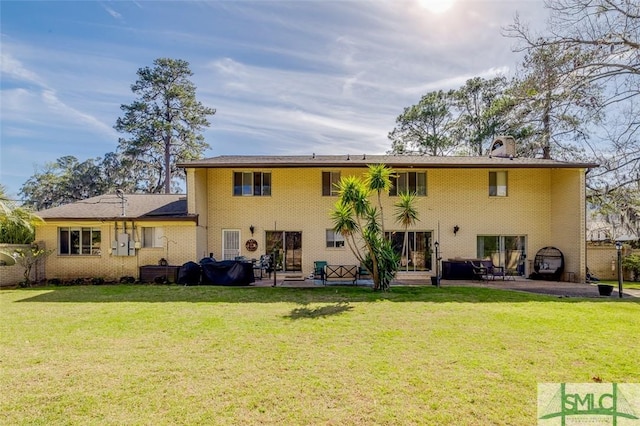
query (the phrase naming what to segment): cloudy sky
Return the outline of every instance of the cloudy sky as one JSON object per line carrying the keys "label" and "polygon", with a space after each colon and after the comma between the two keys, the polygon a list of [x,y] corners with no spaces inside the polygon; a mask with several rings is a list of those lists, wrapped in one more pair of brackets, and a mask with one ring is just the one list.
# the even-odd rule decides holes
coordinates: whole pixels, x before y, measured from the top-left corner
{"label": "cloudy sky", "polygon": [[218,110],[204,136],[211,146],[206,155],[382,153],[391,148],[387,135],[404,108],[417,102],[423,94],[433,90],[457,88],[474,76],[488,77],[514,72],[520,57],[511,51],[515,41],[502,37],[500,29],[511,23],[516,13],[533,27],[542,26],[548,14],[541,0],[375,0],[161,1],[0,1],[0,6],[1,31],[0,182],[16,195],[23,183],[45,164],[65,155],[75,155],[81,162],[116,150],[119,134],[112,128],[121,113],[120,106],[135,100],[130,88],[140,67],[151,66],[155,58],[166,57],[189,61],[199,101]]}

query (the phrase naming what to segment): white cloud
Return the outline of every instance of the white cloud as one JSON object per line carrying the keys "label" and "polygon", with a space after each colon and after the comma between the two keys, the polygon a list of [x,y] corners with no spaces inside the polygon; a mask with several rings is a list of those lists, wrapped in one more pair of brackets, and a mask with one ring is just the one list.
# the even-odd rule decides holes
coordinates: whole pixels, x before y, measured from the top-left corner
{"label": "white cloud", "polygon": [[[508,73],[518,62],[510,49],[511,41],[501,38],[498,28],[510,23],[517,7],[523,10],[542,9],[541,2],[490,1],[458,2],[451,10],[436,16],[418,7],[416,1],[317,1],[295,2],[188,2],[78,3],[74,13],[48,17],[39,16],[40,22],[49,22],[56,31],[44,34],[38,29],[3,28],[2,64],[2,133],[12,143],[38,144],[45,140],[62,156],[82,151],[94,157],[113,150],[119,135],[111,128],[120,114],[119,106],[135,99],[130,90],[138,68],[151,65],[156,57],[174,57],[189,61],[199,101],[218,110],[204,136],[213,148],[207,155],[257,153],[383,153],[391,147],[386,134],[393,129],[396,116],[430,90],[459,88],[468,78]],[[3,164],[25,161],[11,151],[2,158]],[[123,15],[136,26],[122,26]],[[3,12],[3,23],[12,19]],[[56,158],[42,158],[42,163]]]}
{"label": "white cloud", "polygon": [[41,77],[36,73],[25,68],[22,63],[4,49],[0,54],[0,69],[4,77],[26,83],[33,84],[40,86],[46,86]]}

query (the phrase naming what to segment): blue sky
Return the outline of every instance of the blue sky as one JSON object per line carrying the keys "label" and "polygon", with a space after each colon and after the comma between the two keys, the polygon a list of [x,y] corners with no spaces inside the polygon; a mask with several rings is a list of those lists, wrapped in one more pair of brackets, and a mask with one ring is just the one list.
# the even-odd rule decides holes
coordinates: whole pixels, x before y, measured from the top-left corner
{"label": "blue sky", "polygon": [[129,86],[136,80],[136,71],[162,56],[189,61],[199,101],[218,110],[204,136],[211,147],[204,155],[311,154],[383,153],[391,148],[387,136],[400,112],[431,90],[458,88],[470,77],[513,73],[520,59],[511,49],[515,41],[502,37],[499,29],[511,23],[516,12],[534,27],[542,26],[548,14],[541,0],[512,1],[454,0],[358,1],[325,0],[215,1],[1,1],[0,181],[14,196],[26,180],[47,163],[69,154],[83,161],[116,150],[119,134],[112,128],[121,113],[120,106],[135,100]]}

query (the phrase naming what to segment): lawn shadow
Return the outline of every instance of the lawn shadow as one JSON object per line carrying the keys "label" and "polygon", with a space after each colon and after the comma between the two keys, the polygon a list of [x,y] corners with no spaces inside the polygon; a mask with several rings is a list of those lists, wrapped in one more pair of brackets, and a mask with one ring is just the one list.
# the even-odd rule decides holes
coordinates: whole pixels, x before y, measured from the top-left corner
{"label": "lawn shadow", "polygon": [[353,310],[353,306],[351,306],[346,302],[339,302],[335,304],[322,306],[313,309],[306,307],[293,309],[289,315],[285,315],[284,318],[293,319],[293,320],[309,318],[320,318],[335,315],[339,315],[345,312]]}
{"label": "lawn shadow", "polygon": [[[640,298],[626,298],[621,300],[616,297],[598,298],[569,297],[539,294],[522,291],[479,287],[449,286],[442,287],[426,286],[394,286],[387,292],[374,291],[369,287],[337,286],[333,287],[299,288],[244,287],[116,284],[118,285],[82,285],[66,287],[37,287],[25,289],[2,290],[0,294],[3,298],[22,303],[111,303],[128,302],[151,303],[176,302],[209,303],[294,303],[306,306],[310,304],[325,304],[338,305],[348,303],[385,301],[390,302],[463,303],[510,303],[543,302],[570,303],[587,301],[594,302],[605,302],[640,303]],[[305,315],[301,310],[299,316]]]}

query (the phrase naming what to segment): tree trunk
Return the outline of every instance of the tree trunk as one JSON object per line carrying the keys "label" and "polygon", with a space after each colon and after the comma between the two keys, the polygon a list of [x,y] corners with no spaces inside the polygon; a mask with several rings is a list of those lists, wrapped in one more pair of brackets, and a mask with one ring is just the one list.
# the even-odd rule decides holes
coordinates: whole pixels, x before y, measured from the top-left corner
{"label": "tree trunk", "polygon": [[165,191],[164,189],[165,194],[171,194],[171,154],[170,150],[171,146],[171,134],[165,135],[164,142],[164,162],[165,174],[164,185]]}

